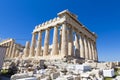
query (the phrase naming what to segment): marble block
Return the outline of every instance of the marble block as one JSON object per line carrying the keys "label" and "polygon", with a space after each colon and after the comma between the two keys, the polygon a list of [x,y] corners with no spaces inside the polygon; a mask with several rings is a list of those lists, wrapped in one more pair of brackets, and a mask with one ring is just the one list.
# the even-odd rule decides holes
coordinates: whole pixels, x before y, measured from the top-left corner
{"label": "marble block", "polygon": [[111,69],[107,70],[103,70],[103,76],[106,77],[113,77],[115,75],[114,70],[115,69]]}

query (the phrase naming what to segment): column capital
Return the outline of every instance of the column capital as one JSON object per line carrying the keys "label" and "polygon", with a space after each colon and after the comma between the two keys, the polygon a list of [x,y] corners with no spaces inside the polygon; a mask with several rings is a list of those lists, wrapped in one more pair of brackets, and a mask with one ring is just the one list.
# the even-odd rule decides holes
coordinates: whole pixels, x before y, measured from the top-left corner
{"label": "column capital", "polygon": [[50,30],[50,28],[46,28],[46,30]]}
{"label": "column capital", "polygon": [[85,37],[85,35],[84,34],[80,32],[80,34],[79,32],[80,36]]}
{"label": "column capital", "polygon": [[61,24],[65,24],[68,28],[68,26],[72,26],[66,21],[65,21]]}
{"label": "column capital", "polygon": [[37,33],[38,32],[31,32],[33,33],[31,34],[35,36]]}
{"label": "column capital", "polygon": [[65,21],[61,24],[67,24],[67,21]]}
{"label": "column capital", "polygon": [[57,27],[61,25],[60,24],[57,24],[53,27]]}
{"label": "column capital", "polygon": [[37,33],[37,34],[43,31],[41,30],[40,29]]}
{"label": "column capital", "polygon": [[72,25],[68,24],[68,27],[72,29],[73,29]]}
{"label": "column capital", "polygon": [[90,38],[86,36],[86,39],[89,40],[90,40]]}
{"label": "column capital", "polygon": [[72,25],[67,22],[65,23],[68,27],[72,28]]}
{"label": "column capital", "polygon": [[79,33],[81,37],[82,35],[84,34],[80,32]]}
{"label": "column capital", "polygon": [[42,30],[41,30],[37,33],[38,35],[42,33]]}
{"label": "column capital", "polygon": [[89,38],[87,36],[83,34],[83,36],[86,40],[87,39]]}

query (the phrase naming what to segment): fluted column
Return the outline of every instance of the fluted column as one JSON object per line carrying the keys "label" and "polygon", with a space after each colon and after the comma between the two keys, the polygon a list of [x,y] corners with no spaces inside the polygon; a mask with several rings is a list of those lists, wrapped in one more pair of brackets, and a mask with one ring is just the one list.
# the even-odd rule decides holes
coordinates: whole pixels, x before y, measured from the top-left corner
{"label": "fluted column", "polygon": [[85,50],[84,43],[83,34],[80,33],[79,44],[80,42],[80,56],[81,58],[85,58]]}
{"label": "fluted column", "polygon": [[[5,56],[6,58],[7,56],[7,49],[6,47]],[[7,43],[4,43],[4,46],[7,46]]]}
{"label": "fluted column", "polygon": [[87,36],[86,38],[86,43],[87,51],[86,56],[89,61],[89,44]]}
{"label": "fluted column", "polygon": [[79,40],[79,36],[76,32],[75,39],[75,57],[79,58],[80,56],[80,51]]}
{"label": "fluted column", "polygon": [[18,56],[21,60],[23,56],[23,53],[21,52],[19,52],[19,56]]}
{"label": "fluted column", "polygon": [[24,53],[24,57],[28,57],[29,55],[30,46],[30,42],[28,41],[27,41],[25,46]]}
{"label": "fluted column", "polygon": [[8,57],[9,51],[9,43],[11,42],[7,43],[6,47],[7,45],[6,53],[6,57]]}
{"label": "fluted column", "polygon": [[40,56],[41,54],[41,49],[42,43],[41,45],[42,39],[42,32],[41,30],[38,34],[38,38],[37,45],[36,51],[37,49],[36,54],[36,56]]}
{"label": "fluted column", "polygon": [[8,48],[8,52],[7,57],[9,57],[10,49],[11,42],[9,42]]}
{"label": "fluted column", "polygon": [[63,57],[68,55],[68,48],[67,35],[67,27],[66,23],[63,23],[62,26],[62,37],[61,50],[61,56],[63,56]]}
{"label": "fluted column", "polygon": [[12,58],[16,57],[15,56],[16,44],[14,44],[13,47],[11,57]]}
{"label": "fluted column", "polygon": [[98,58],[97,51],[96,44],[94,41],[94,49],[95,59],[97,62]]}
{"label": "fluted column", "polygon": [[16,50],[15,55],[16,59],[19,55],[19,50]]}
{"label": "fluted column", "polygon": [[33,57],[35,55],[34,51],[35,52],[36,40],[36,33],[33,33],[32,37],[32,41],[31,44],[29,57]]}
{"label": "fluted column", "polygon": [[59,41],[59,53],[61,53],[61,45],[62,41],[61,43],[62,33],[62,29],[60,29],[59,36],[60,34]]}
{"label": "fluted column", "polygon": [[84,42],[85,54],[85,58],[87,61],[88,57],[88,50],[86,37],[84,35]]}
{"label": "fluted column", "polygon": [[14,46],[14,41],[11,41],[10,46],[10,50],[8,56],[8,58],[10,58],[12,54],[13,44]]}
{"label": "fluted column", "polygon": [[90,41],[90,39],[86,40],[88,41],[88,46],[89,54],[88,52],[89,56],[90,61],[92,59],[91,55],[92,57],[91,52]]}
{"label": "fluted column", "polygon": [[72,27],[69,27],[69,28],[68,32],[69,30],[68,37],[68,55],[74,56],[74,52],[72,51],[74,51],[73,46],[73,32]]}
{"label": "fluted column", "polygon": [[90,44],[91,50],[91,58],[93,61],[93,47],[92,40],[90,40]]}
{"label": "fluted column", "polygon": [[44,41],[44,45],[43,56],[49,55],[48,54],[49,46],[49,29],[46,29],[45,40]]}
{"label": "fluted column", "polygon": [[90,59],[93,60],[93,55],[92,44],[92,40],[89,40],[90,48]]}
{"label": "fluted column", "polygon": [[58,45],[58,27],[56,26],[55,25],[54,29],[53,42],[52,51],[52,55],[58,55],[59,54]]}
{"label": "fluted column", "polygon": [[95,60],[95,56],[94,45],[93,41],[91,41],[91,45],[92,53],[92,59]]}

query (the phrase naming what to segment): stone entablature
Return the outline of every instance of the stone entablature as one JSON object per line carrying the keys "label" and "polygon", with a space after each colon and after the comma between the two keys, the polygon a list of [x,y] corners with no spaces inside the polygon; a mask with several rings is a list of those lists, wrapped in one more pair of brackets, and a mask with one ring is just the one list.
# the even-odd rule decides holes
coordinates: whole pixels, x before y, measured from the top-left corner
{"label": "stone entablature", "polygon": [[3,45],[8,43],[9,42],[13,41],[14,43],[14,39],[8,38],[10,39],[6,39],[0,42],[0,45]]}
{"label": "stone entablature", "polygon": [[97,37],[95,33],[93,32],[94,33],[91,32],[83,25],[78,21],[76,16],[72,14],[67,10],[65,10],[63,11],[59,13],[58,12],[58,17],[45,22],[46,23],[43,23],[39,25],[37,25],[33,31],[33,33],[36,33],[40,31],[43,31],[49,28],[53,28],[57,25],[59,25],[59,26],[63,24],[65,22],[67,23],[65,24],[72,26],[74,28],[76,28],[74,29],[78,31],[78,32],[83,34],[94,41],[96,41],[96,37]]}

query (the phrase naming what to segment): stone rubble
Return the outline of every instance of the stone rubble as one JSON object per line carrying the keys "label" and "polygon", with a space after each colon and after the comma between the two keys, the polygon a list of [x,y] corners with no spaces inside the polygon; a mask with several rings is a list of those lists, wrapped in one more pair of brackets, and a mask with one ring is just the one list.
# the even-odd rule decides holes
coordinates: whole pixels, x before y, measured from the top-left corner
{"label": "stone rubble", "polygon": [[[38,79],[36,80],[104,80],[104,77],[113,77],[114,75],[114,68],[116,64],[114,63],[116,62],[111,62],[111,63],[109,62],[99,63],[92,61],[85,61],[87,62],[80,64],[82,63],[75,63],[71,62],[75,60],[67,60],[67,57],[65,61],[65,59],[59,60],[32,60],[34,59],[30,60],[31,59],[27,60],[23,60],[19,61],[19,60],[12,62],[8,62],[10,61],[5,62],[3,67],[5,68],[9,68],[14,66],[15,67],[16,65],[17,69],[18,67],[17,74],[11,76],[11,80],[14,80],[22,78],[35,77]],[[120,77],[118,75],[115,80],[119,80],[120,79],[116,79],[118,78]],[[117,63],[118,65],[118,62]]]}

